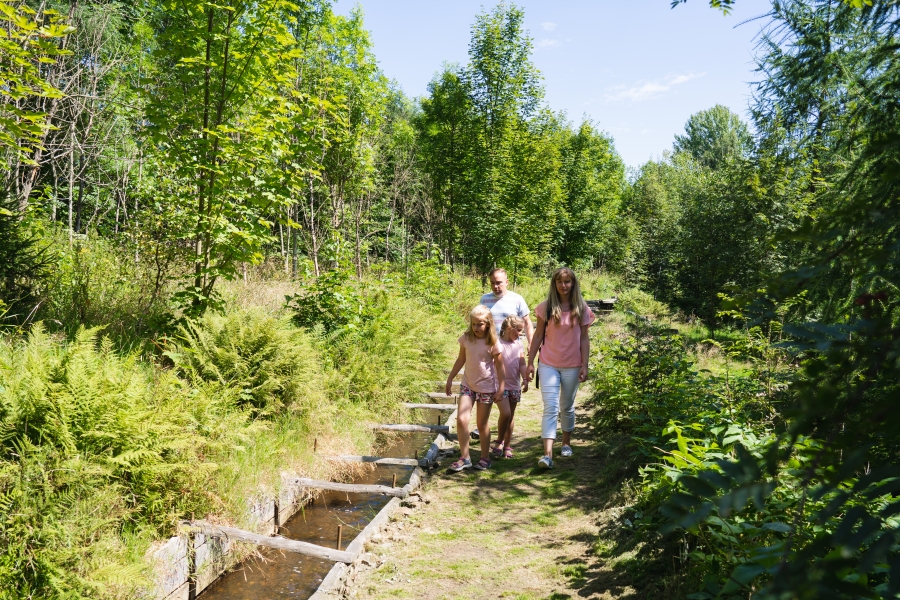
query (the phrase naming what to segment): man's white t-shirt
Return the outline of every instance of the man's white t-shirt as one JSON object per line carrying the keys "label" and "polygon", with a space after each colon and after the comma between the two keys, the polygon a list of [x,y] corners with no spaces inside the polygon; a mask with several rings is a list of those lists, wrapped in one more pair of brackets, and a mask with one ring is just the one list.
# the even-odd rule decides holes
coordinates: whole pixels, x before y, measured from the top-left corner
{"label": "man's white t-shirt", "polygon": [[514,292],[507,290],[505,294],[499,298],[491,292],[484,294],[481,298],[481,304],[487,307],[491,310],[497,331],[499,335],[502,323],[509,315],[515,315],[526,319],[530,313],[529,307],[522,296]]}

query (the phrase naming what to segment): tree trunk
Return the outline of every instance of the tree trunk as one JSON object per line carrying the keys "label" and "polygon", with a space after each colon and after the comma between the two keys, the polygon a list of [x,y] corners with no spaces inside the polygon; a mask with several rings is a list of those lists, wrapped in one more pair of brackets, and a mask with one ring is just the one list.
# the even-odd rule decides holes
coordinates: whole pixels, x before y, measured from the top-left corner
{"label": "tree trunk", "polygon": [[74,121],[71,126],[70,133],[69,163],[68,182],[68,220],[69,242],[71,246],[73,236],[73,220],[74,190],[74,149],[75,145],[74,132]]}
{"label": "tree trunk", "polygon": [[84,157],[83,152],[79,152],[79,172],[80,176],[78,194],[76,208],[76,214],[75,229],[76,233],[81,233],[82,211],[84,184]]}

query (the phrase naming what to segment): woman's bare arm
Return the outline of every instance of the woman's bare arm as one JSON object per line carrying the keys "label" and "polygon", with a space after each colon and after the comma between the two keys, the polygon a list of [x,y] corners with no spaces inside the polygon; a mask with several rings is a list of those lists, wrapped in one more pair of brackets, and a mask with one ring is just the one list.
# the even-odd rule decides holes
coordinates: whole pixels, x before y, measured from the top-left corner
{"label": "woman's bare arm", "polygon": [[529,346],[528,366],[526,370],[526,380],[531,381],[534,371],[534,363],[538,350],[543,342],[546,326],[546,322],[537,314],[538,323],[530,345]]}
{"label": "woman's bare arm", "polygon": [[580,346],[582,363],[579,375],[579,381],[582,382],[586,381],[588,372],[590,352],[589,325],[581,325],[581,335]]}

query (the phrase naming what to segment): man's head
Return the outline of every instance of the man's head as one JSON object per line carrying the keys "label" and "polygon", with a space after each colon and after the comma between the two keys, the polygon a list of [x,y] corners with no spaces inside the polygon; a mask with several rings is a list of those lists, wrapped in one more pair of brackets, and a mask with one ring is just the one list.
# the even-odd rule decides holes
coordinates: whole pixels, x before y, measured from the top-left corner
{"label": "man's head", "polygon": [[507,290],[508,282],[507,274],[505,270],[501,268],[494,268],[489,275],[489,279],[493,293],[497,297],[502,297]]}

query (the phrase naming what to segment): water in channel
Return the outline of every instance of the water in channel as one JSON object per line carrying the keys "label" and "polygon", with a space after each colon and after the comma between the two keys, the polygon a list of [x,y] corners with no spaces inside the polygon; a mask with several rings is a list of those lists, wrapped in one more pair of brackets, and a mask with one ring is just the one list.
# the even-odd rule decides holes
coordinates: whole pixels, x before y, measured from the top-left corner
{"label": "water in channel", "polygon": [[[264,561],[253,557],[219,579],[197,596],[203,600],[255,600],[261,598],[307,599],[314,593],[334,563],[297,554],[260,548]],[[317,497],[313,505],[304,507],[282,526],[279,533],[287,538],[335,548],[338,525],[343,525],[342,550],[346,548],[389,500],[389,496],[336,492],[325,492]],[[418,452],[422,457],[435,436],[430,433],[402,433],[383,454],[395,458],[411,458]],[[397,473],[397,486],[406,485],[414,467],[387,465],[376,467],[353,483],[391,485],[393,475]],[[435,423],[435,411],[419,411],[430,422]]]}

